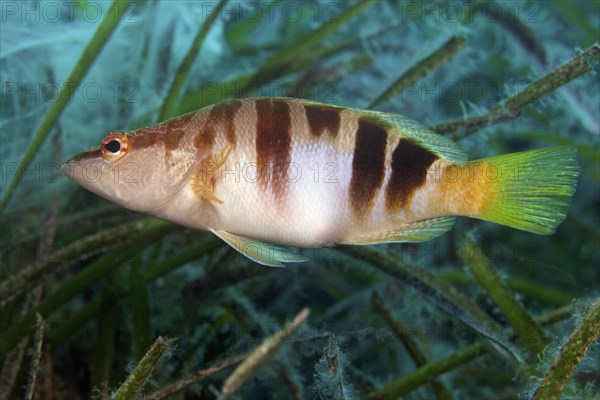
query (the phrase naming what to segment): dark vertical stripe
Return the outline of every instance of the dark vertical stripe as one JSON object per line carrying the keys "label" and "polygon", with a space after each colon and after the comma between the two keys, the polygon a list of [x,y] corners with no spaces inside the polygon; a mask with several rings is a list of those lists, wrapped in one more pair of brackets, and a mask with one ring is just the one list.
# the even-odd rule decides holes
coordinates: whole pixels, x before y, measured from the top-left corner
{"label": "dark vertical stripe", "polygon": [[195,136],[193,141],[194,145],[197,149],[201,149],[208,148],[212,149],[216,138],[216,130],[215,123],[217,122],[215,119],[215,115],[213,112],[218,105],[214,105],[210,112],[207,120],[203,126],[199,129]]}
{"label": "dark vertical stripe", "polygon": [[319,137],[326,129],[334,138],[338,134],[340,127],[340,116],[341,110],[337,108],[325,106],[305,105],[304,107],[311,135]]}
{"label": "dark vertical stripe", "polygon": [[235,99],[214,105],[209,114],[208,119],[202,128],[199,130],[194,139],[194,146],[197,148],[212,147],[214,144],[218,130],[220,129],[224,132],[226,140],[230,143],[234,144],[236,142],[237,138],[235,130],[234,119],[237,112],[243,103]]}
{"label": "dark vertical stripe", "polygon": [[165,123],[165,131],[161,136],[164,146],[165,154],[164,161],[166,170],[169,171],[172,165],[171,152],[179,147],[181,139],[186,135],[190,121],[190,116],[186,117],[173,119]]}
{"label": "dark vertical stripe", "polygon": [[291,159],[291,120],[289,103],[282,100],[258,99],[255,104],[257,116],[256,129],[256,157],[258,178],[262,188],[266,189],[270,183],[273,192],[277,198],[281,199],[285,193],[286,189],[287,174]]}
{"label": "dark vertical stripe", "polygon": [[149,128],[142,128],[135,131],[130,137],[130,144],[132,149],[142,149],[154,146],[159,139],[159,135],[163,132],[155,129],[149,129],[154,127]]}
{"label": "dark vertical stripe", "polygon": [[401,139],[392,153],[391,168],[391,174],[386,189],[386,208],[390,211],[398,211],[405,207],[411,199],[415,191],[425,183],[428,169],[431,165],[438,157],[430,151],[407,139]]}
{"label": "dark vertical stripe", "polygon": [[385,150],[387,139],[387,133],[386,129],[368,118],[362,117],[358,121],[352,165],[352,174],[349,191],[351,206],[355,215],[360,218],[362,217],[374,207],[374,198],[384,179],[385,173]]}
{"label": "dark vertical stripe", "polygon": [[173,150],[179,147],[179,143],[187,131],[190,123],[189,117],[184,118],[179,118],[171,120],[166,123],[166,131],[163,137],[164,144],[167,151]]}
{"label": "dark vertical stripe", "polygon": [[234,123],[234,119],[237,112],[242,105],[242,102],[237,100],[232,100],[217,105],[212,111],[216,113],[222,122],[225,135],[226,139],[229,143],[234,144],[236,143],[237,139]]}

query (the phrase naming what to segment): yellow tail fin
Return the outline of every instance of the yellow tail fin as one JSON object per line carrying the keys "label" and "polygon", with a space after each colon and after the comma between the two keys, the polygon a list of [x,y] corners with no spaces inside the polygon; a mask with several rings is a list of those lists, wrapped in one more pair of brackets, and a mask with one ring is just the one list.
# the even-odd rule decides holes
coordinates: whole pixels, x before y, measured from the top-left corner
{"label": "yellow tail fin", "polygon": [[579,171],[579,167],[576,160],[576,149],[568,146],[558,146],[543,149],[497,156],[474,161],[485,171],[488,182],[485,206],[481,208],[478,218],[538,234],[551,234],[564,219],[568,209],[570,199],[574,192]]}

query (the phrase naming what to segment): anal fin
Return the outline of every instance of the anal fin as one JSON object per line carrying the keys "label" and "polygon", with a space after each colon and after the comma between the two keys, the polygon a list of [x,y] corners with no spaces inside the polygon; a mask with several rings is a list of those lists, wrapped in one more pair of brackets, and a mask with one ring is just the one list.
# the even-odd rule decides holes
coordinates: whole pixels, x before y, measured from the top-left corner
{"label": "anal fin", "polygon": [[273,267],[285,267],[282,263],[301,262],[307,261],[307,258],[294,253],[289,249],[271,244],[258,241],[254,239],[233,234],[220,230],[211,229],[210,231],[220,238],[240,253],[254,261],[260,264]]}
{"label": "anal fin", "polygon": [[439,236],[451,229],[455,221],[456,217],[439,217],[410,223],[401,226],[397,229],[390,231],[378,232],[374,234],[361,236],[354,236],[339,244],[347,244],[362,245],[393,242],[420,242],[429,240]]}

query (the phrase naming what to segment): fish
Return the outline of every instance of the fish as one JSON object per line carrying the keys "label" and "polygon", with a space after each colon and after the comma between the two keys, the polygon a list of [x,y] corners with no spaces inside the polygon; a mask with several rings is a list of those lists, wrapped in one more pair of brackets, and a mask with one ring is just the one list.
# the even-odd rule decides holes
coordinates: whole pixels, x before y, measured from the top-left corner
{"label": "fish", "polygon": [[422,242],[439,236],[451,229],[457,217],[471,217],[538,234],[552,234],[566,216],[579,172],[575,147],[558,146],[496,156],[470,161],[457,143],[400,114],[355,109],[294,98],[259,97],[227,100],[155,125],[127,132],[114,131],[107,135],[98,147],[75,155],[61,168],[66,176],[85,188],[124,207],[198,230],[211,232],[253,261],[268,266],[281,267],[287,263],[307,261],[297,248],[320,248],[343,244],[356,245],[402,242]]}

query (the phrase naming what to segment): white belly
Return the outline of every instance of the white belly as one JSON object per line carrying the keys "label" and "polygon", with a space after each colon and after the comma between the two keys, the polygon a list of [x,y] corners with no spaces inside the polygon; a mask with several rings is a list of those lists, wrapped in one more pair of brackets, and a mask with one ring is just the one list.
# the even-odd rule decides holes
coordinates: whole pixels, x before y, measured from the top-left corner
{"label": "white belly", "polygon": [[[356,236],[362,237],[381,232],[390,232],[413,219],[402,211],[393,215],[386,211],[384,193],[381,189],[374,198],[374,208],[364,220],[359,221],[353,216],[349,201],[348,189],[350,185],[352,166],[351,155],[341,154],[326,146],[320,146],[309,150],[295,145],[293,152],[284,196],[279,199],[273,192],[271,182],[265,188],[259,181],[255,162],[243,153],[232,152],[227,161],[216,174],[214,195],[224,203],[199,199],[188,183],[159,217],[196,229],[216,229],[266,242],[303,247],[320,247],[345,242]],[[385,180],[390,176],[387,170]]]}
{"label": "white belly", "polygon": [[270,242],[308,247],[320,247],[334,243],[342,237],[350,221],[347,203],[347,190],[351,175],[342,171],[351,171],[351,157],[341,157],[332,150],[324,146],[312,153],[298,149],[299,145],[292,154],[292,161],[288,170],[285,194],[280,200],[273,192],[271,184],[264,190],[259,183],[256,172],[256,165],[251,162],[233,154],[229,161],[222,170],[216,185],[215,195],[223,201],[223,205],[215,205],[217,216],[214,228]]}

